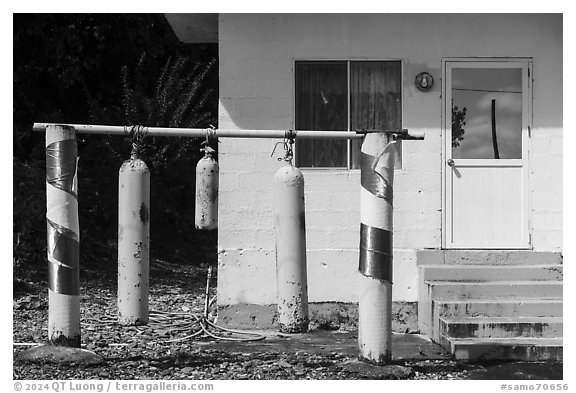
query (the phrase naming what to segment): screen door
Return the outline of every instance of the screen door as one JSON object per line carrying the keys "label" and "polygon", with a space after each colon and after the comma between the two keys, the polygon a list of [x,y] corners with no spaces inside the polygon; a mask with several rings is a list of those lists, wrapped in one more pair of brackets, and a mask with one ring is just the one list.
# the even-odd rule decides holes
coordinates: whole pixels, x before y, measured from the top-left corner
{"label": "screen door", "polygon": [[445,152],[443,165],[445,197],[444,222],[444,242],[446,248],[489,249],[521,249],[530,247],[528,189],[528,150],[530,99],[529,62],[525,60],[503,61],[445,61]]}

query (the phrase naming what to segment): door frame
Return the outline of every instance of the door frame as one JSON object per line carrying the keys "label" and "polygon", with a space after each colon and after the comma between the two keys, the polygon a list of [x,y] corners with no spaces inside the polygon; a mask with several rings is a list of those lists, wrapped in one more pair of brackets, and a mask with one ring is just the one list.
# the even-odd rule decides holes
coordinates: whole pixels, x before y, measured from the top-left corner
{"label": "door frame", "polygon": [[[442,143],[441,162],[441,177],[442,185],[441,189],[442,203],[442,234],[441,239],[442,249],[532,249],[532,215],[531,186],[530,165],[532,117],[533,92],[532,88],[533,80],[533,67],[532,58],[524,57],[451,57],[442,59],[441,64],[442,71],[441,102],[442,111],[441,122]],[[522,96],[527,98],[522,104],[523,115],[522,144],[522,159],[524,167],[523,176],[523,208],[526,215],[526,225],[522,245],[502,246],[488,248],[459,245],[455,246],[448,242],[448,236],[451,230],[450,221],[451,215],[448,211],[448,185],[447,176],[448,138],[451,142],[451,115],[447,113],[452,104],[448,102],[452,95],[448,90],[451,78],[448,74],[448,64],[457,62],[474,63],[520,63],[523,70],[527,73],[527,77],[523,80],[523,89],[526,88],[526,93]]]}

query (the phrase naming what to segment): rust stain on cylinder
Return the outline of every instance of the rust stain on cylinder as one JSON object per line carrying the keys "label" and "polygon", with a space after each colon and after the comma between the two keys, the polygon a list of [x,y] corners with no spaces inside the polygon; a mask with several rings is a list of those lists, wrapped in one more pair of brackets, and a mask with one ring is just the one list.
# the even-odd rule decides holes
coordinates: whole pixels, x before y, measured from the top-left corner
{"label": "rust stain on cylinder", "polygon": [[53,345],[60,346],[73,347],[80,348],[81,342],[80,334],[76,334],[70,337],[64,332],[58,331],[54,331],[49,339],[49,343]]}
{"label": "rust stain on cylinder", "polygon": [[118,323],[122,325],[145,325],[148,321],[149,261],[150,190],[150,174],[144,161],[137,159],[126,161],[120,170],[119,178],[120,190],[119,194],[118,253]]}
{"label": "rust stain on cylinder", "polygon": [[217,161],[209,155],[201,159],[196,166],[196,185],[195,208],[195,226],[197,229],[210,230],[217,228],[218,207],[218,183],[219,173]]}
{"label": "rust stain on cylinder", "polygon": [[280,332],[294,333],[307,331],[309,322],[308,313],[307,279],[306,268],[305,208],[304,193],[304,178],[300,171],[291,165],[286,165],[278,169],[274,177],[274,222],[276,246],[275,245],[277,277],[278,320]]}
{"label": "rust stain on cylinder", "polygon": [[148,223],[150,216],[148,207],[144,204],[146,203],[142,203],[139,211],[140,219],[144,224]]}

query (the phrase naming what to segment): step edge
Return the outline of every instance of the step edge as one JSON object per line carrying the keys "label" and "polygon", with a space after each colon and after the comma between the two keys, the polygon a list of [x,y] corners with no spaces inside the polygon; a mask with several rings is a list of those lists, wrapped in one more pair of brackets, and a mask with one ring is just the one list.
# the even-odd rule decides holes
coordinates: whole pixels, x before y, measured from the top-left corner
{"label": "step edge", "polygon": [[502,299],[493,299],[477,298],[455,299],[439,299],[431,298],[431,300],[438,304],[468,304],[466,303],[475,304],[491,303],[502,304],[517,304],[515,303],[524,304],[563,304],[563,298],[532,298]]}
{"label": "step edge", "polygon": [[540,323],[544,322],[557,323],[563,323],[563,317],[483,317],[485,316],[477,317],[450,317],[446,318],[446,317],[439,316],[438,318],[441,322],[454,324],[473,323]]}
{"label": "step edge", "polygon": [[433,269],[449,270],[447,269],[460,269],[464,270],[469,269],[519,269],[542,268],[548,269],[557,268],[563,268],[564,264],[530,264],[520,265],[516,264],[508,265],[493,265],[471,264],[466,265],[462,264],[426,264],[418,266],[426,270]]}
{"label": "step edge", "polygon": [[501,344],[524,345],[553,346],[563,346],[563,338],[528,337],[500,338],[493,337],[491,338],[457,338],[443,335],[443,338],[457,345],[483,345]]}
{"label": "step edge", "polygon": [[464,284],[477,285],[518,285],[523,285],[536,284],[541,285],[545,283],[545,285],[563,285],[563,280],[493,280],[471,281],[440,280],[424,280],[424,283],[428,285],[460,285]]}

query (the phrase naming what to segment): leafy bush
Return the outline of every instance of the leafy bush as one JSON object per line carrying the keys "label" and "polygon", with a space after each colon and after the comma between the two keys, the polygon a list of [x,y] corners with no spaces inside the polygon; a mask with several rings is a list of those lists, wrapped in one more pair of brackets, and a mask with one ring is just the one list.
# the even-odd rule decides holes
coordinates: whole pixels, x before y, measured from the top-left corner
{"label": "leafy bush", "polygon": [[45,166],[43,161],[37,161],[22,162],[18,160],[13,160],[13,213],[14,217],[13,224],[13,267],[15,276],[23,277],[32,270],[37,272],[46,260],[46,226],[45,215],[46,211],[45,198]]}
{"label": "leafy bush", "polygon": [[[159,258],[189,257],[204,246],[216,247],[214,235],[194,230],[195,166],[201,156],[200,149],[203,138],[147,137],[137,141],[134,136],[118,144],[118,137],[104,138],[104,144],[109,150],[108,155],[119,161],[129,158],[131,148],[137,144],[138,155],[148,164],[151,175],[151,253]],[[160,71],[152,72],[145,53],[132,71],[127,66],[121,69],[123,118],[115,124],[125,124],[128,130],[135,126],[165,127],[207,128],[216,122],[214,107],[216,92],[204,84],[207,77],[214,69],[215,61],[211,61],[206,64],[194,63],[189,58],[180,56],[175,59],[168,59]],[[94,123],[98,123],[103,112],[96,101],[89,97],[91,118]],[[89,157],[101,157],[104,152],[90,152]],[[85,173],[80,178],[95,179],[94,174]],[[101,217],[106,213],[100,210],[95,217]],[[197,255],[196,262],[203,255]]]}
{"label": "leafy bush", "polygon": [[[13,264],[15,277],[45,277],[46,247],[44,134],[31,131],[33,121],[90,124],[138,125],[177,127],[207,127],[211,124],[216,125],[218,77],[214,59],[218,46],[208,44],[184,45],[179,42],[162,14],[14,14],[14,25],[13,236]],[[194,169],[199,156],[200,140],[167,138],[146,138],[140,153],[151,169],[151,251],[153,256],[164,259],[177,258],[191,262],[198,261],[210,250],[209,259],[215,258],[215,235],[194,231]],[[130,157],[131,141],[118,136],[88,135],[78,134],[79,163],[78,176],[81,253],[80,266],[113,272],[116,266],[118,186],[118,171],[123,161]]]}

